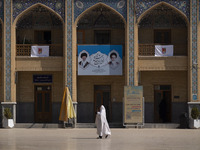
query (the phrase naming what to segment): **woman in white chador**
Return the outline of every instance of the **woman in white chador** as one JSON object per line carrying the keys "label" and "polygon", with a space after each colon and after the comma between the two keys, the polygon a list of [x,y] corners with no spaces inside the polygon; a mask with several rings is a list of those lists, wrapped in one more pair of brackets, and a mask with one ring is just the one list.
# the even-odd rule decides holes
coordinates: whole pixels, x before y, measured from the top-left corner
{"label": "woman in white chador", "polygon": [[97,112],[95,123],[97,127],[97,134],[99,135],[98,139],[102,139],[102,136],[105,136],[106,139],[108,136],[109,135],[111,135],[111,133],[106,117],[106,111],[104,106],[102,105],[101,104],[100,110],[101,111]]}

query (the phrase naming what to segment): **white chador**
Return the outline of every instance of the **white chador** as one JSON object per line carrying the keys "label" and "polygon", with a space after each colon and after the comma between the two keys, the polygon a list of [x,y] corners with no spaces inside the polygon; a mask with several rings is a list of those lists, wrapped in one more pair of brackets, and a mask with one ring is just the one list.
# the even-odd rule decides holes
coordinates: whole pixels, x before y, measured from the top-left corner
{"label": "white chador", "polygon": [[106,117],[106,111],[104,106],[102,105],[101,104],[100,110],[101,111],[97,113],[95,123],[97,127],[97,133],[101,139],[103,135],[104,136],[107,138],[109,134],[110,136],[111,134],[111,133]]}

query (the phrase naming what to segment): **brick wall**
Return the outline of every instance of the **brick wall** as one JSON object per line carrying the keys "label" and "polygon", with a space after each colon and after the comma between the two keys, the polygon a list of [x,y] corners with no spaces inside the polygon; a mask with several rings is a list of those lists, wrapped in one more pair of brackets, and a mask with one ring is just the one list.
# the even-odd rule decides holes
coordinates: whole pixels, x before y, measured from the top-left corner
{"label": "brick wall", "polygon": [[48,84],[49,85],[48,83],[45,84],[33,83],[33,74],[52,74],[53,79],[53,83],[50,83],[50,84],[52,87],[52,102],[60,102],[62,101],[63,91],[63,72],[19,72],[18,75],[17,92],[17,96],[16,101],[19,102],[34,102],[34,85],[44,85]]}
{"label": "brick wall", "polygon": [[[187,71],[150,71],[152,72],[145,71],[147,72],[143,71],[145,72],[141,72],[141,86],[142,84],[144,88],[144,92],[145,102],[154,102],[154,85],[171,85],[172,87],[172,102],[187,102],[188,98],[188,78]],[[174,96],[179,96],[179,98],[174,98]]]}
{"label": "brick wall", "polygon": [[125,77],[123,76],[109,76],[89,77],[91,76],[85,77],[87,76],[83,77],[79,76],[78,79],[78,88],[77,86],[78,92],[78,102],[94,102],[94,85],[110,85],[111,87],[111,101],[114,97],[116,100],[116,102],[122,102],[124,90],[125,82]]}

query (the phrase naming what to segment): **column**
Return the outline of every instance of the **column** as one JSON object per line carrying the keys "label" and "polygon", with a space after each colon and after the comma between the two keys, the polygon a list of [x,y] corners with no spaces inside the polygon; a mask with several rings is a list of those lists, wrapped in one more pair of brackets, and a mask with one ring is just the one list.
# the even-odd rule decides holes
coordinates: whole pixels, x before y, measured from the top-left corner
{"label": "column", "polygon": [[10,108],[11,111],[13,116],[14,122],[16,122],[16,87],[14,82],[15,80],[15,50],[12,46],[12,43],[14,36],[12,36],[12,1],[10,0],[4,0],[4,47],[2,52],[3,64],[2,70],[3,72],[3,101],[5,101],[1,103],[2,109],[2,115],[5,113],[3,112],[5,108]]}
{"label": "column", "polygon": [[190,78],[191,82],[190,84],[191,88],[191,92],[190,101],[195,101],[199,98],[197,97],[198,89],[198,79],[197,81],[198,73],[198,69],[197,48],[197,15],[198,11],[197,10],[197,0],[192,0],[191,3],[191,15],[190,22],[191,27],[190,29],[192,30],[191,35],[191,48],[190,59],[191,59],[190,63],[191,79]]}
{"label": "column", "polygon": [[128,76],[127,85],[134,86],[134,0],[129,0],[128,3],[128,15],[127,19],[128,18],[127,22],[128,26],[127,32],[128,38],[128,56],[127,61],[128,59],[127,65],[128,71],[127,69]]}

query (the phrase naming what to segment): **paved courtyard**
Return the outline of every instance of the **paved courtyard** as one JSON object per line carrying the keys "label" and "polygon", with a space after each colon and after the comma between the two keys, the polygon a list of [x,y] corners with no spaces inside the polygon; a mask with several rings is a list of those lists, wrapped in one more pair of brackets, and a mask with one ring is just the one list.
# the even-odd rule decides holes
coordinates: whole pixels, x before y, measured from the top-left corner
{"label": "paved courtyard", "polygon": [[123,129],[125,128],[117,129],[111,129],[112,136],[107,139],[96,139],[96,129],[92,128],[88,128],[64,129],[44,129],[40,128],[28,129],[14,128],[16,129],[0,129],[0,150],[190,150],[200,150],[200,130],[196,129],[133,129]]}

